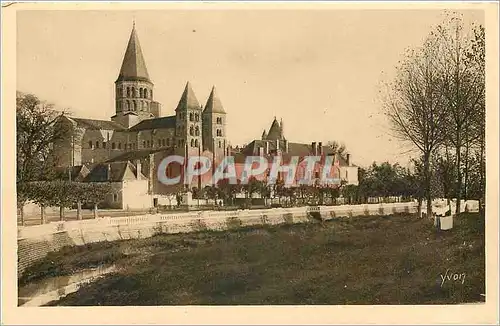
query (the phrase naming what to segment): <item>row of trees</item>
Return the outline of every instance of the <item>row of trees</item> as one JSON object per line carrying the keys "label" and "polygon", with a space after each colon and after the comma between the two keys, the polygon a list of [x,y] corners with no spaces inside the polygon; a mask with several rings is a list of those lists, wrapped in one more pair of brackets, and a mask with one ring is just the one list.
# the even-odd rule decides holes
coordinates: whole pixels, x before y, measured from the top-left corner
{"label": "row of trees", "polygon": [[[111,192],[111,184],[106,182],[100,183],[92,183],[74,182],[63,180],[53,180],[49,181],[37,181],[18,183],[18,202],[25,202],[29,200],[35,203],[41,207],[41,224],[45,223],[45,207],[59,207],[60,217],[61,222],[65,217],[65,208],[70,208],[76,205],[77,209],[77,219],[82,219],[81,210],[83,203],[92,204],[94,213],[94,217],[97,217],[97,206],[107,194]],[[21,205],[20,209],[21,223],[24,224],[24,214]]]}
{"label": "row of trees", "polygon": [[207,186],[200,191],[194,187],[193,192],[194,197],[216,200],[222,199],[227,205],[232,205],[237,194],[244,193],[246,198],[251,198],[255,193],[263,198],[277,198],[281,202],[282,197],[292,204],[305,204],[309,203],[324,204],[328,198],[330,203],[338,203],[337,198],[343,197],[345,203],[366,203],[370,197],[381,197],[385,199],[392,197],[398,197],[403,201],[408,201],[419,197],[422,192],[418,176],[414,171],[408,168],[404,168],[397,164],[392,165],[386,162],[381,164],[374,163],[366,169],[360,167],[358,173],[359,185],[348,185],[345,181],[335,186],[305,185],[293,187],[285,187],[283,183],[278,181],[276,185],[268,186],[266,182],[251,178],[247,184],[231,184],[226,180],[221,180],[217,186]]}
{"label": "row of trees", "polygon": [[419,153],[420,159],[414,161],[421,182],[423,193],[427,201],[427,214],[431,214],[431,201],[433,194],[433,183],[439,183],[446,198],[457,198],[456,212],[460,213],[460,200],[467,196],[477,197],[484,205],[485,183],[485,35],[483,26],[476,25],[466,29],[460,15],[453,13],[448,13],[443,23],[434,29],[420,48],[410,50],[397,68],[397,76],[393,82],[389,84],[384,102],[384,110],[390,122],[394,136],[408,144]]}
{"label": "row of trees", "polygon": [[64,139],[70,131],[55,124],[60,113],[54,110],[53,106],[43,102],[33,95],[18,92],[16,98],[16,114],[17,160],[16,182],[17,202],[21,223],[24,224],[24,206],[28,200],[40,205],[42,223],[45,223],[45,207],[56,206],[60,207],[60,219],[64,220],[64,209],[75,205],[78,207],[77,216],[81,217],[80,211],[82,203],[89,203],[94,205],[94,214],[97,215],[97,205],[111,190],[110,183],[86,183],[70,181],[70,169],[67,169],[67,174],[60,174],[55,167],[57,163],[52,151],[55,143]]}

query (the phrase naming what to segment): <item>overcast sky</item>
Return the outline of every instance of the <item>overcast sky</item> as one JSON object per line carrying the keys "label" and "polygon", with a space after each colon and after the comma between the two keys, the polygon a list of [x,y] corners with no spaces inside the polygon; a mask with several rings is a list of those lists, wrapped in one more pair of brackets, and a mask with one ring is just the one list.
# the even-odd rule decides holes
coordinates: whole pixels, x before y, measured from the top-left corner
{"label": "overcast sky", "polygon": [[[336,141],[345,143],[355,164],[366,165],[374,161],[406,162],[408,158],[404,147],[390,136],[387,123],[382,115],[378,94],[383,80],[390,80],[398,61],[406,48],[420,46],[433,25],[442,21],[443,12],[436,10],[393,11],[357,10],[244,10],[222,10],[92,11],[33,11],[17,12],[17,86],[20,91],[32,93],[62,108],[70,108],[74,116],[108,120],[114,113],[114,82],[117,78],[134,19],[148,70],[155,87],[154,97],[162,104],[162,115],[172,115],[186,82],[190,81],[201,105],[206,103],[211,87],[215,84],[228,116],[227,134],[232,145],[243,144],[260,137],[263,130],[269,128],[274,116],[283,119],[286,138],[293,142]],[[464,12],[466,21],[484,22],[483,14],[479,11]]]}

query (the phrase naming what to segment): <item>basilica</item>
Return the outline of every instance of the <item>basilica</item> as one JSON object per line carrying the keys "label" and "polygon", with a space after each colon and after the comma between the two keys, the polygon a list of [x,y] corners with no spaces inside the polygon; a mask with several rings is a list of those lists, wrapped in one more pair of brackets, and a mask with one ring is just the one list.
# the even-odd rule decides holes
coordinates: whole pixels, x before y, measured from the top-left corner
{"label": "basilica", "polygon": [[58,166],[75,166],[108,161],[128,152],[146,150],[151,151],[174,148],[183,153],[187,150],[188,152],[209,151],[218,156],[225,152],[228,146],[226,138],[226,114],[214,86],[203,108],[188,81],[175,110],[175,115],[161,116],[162,106],[154,98],[154,84],[149,76],[135,26],[132,29],[118,77],[115,82],[115,113],[110,120],[98,120],[72,117],[63,115],[58,119],[58,124],[69,126],[68,130],[74,130],[70,136],[55,145]]}
{"label": "basilica", "polygon": [[[167,187],[158,182],[157,169],[162,158],[173,154],[185,157],[193,155],[203,155],[211,158],[214,163],[229,155],[233,157],[240,170],[248,156],[265,156],[270,160],[279,155],[285,163],[291,156],[335,156],[335,160],[340,168],[339,177],[349,184],[358,184],[357,173],[358,167],[352,164],[349,155],[339,157],[330,146],[323,145],[321,141],[312,142],[308,144],[291,142],[285,137],[283,121],[273,120],[269,129],[264,131],[260,137],[242,146],[230,147],[226,133],[227,114],[214,86],[204,106],[200,103],[188,81],[174,111],[174,115],[162,116],[162,105],[155,100],[154,84],[149,75],[134,23],[118,76],[115,82],[115,114],[108,120],[100,120],[74,117],[63,114],[57,119],[56,127],[68,131],[67,135],[53,145],[55,162],[59,169],[70,172],[61,173],[64,178],[68,177],[75,181],[92,182],[112,182],[113,192],[106,201],[106,206],[125,209],[144,208],[155,206],[172,194],[208,185],[199,181],[187,186],[179,184],[175,186]],[[166,173],[182,174],[184,169],[181,165],[172,171],[171,167]]]}

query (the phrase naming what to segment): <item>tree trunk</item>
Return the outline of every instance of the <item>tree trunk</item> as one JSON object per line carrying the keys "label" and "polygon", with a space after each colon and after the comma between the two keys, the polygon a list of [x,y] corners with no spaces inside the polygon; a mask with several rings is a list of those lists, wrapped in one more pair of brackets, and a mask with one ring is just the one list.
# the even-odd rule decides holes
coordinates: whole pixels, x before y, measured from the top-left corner
{"label": "tree trunk", "polygon": [[468,197],[467,192],[468,194],[468,188],[467,188],[469,172],[469,143],[468,141],[466,142],[465,161],[464,182],[464,201],[466,201]]}
{"label": "tree trunk", "polygon": [[65,211],[64,206],[60,206],[60,221],[64,221],[65,217]]}
{"label": "tree trunk", "polygon": [[432,207],[431,184],[430,163],[430,152],[424,154],[424,170],[425,192],[425,196],[427,203],[427,216],[429,219],[432,215]]}
{"label": "tree trunk", "polygon": [[484,132],[481,136],[480,145],[480,193],[479,206],[480,214],[484,214],[483,205],[485,202],[485,164],[484,159],[485,145]]}
{"label": "tree trunk", "polygon": [[42,205],[40,208],[41,214],[41,224],[45,224],[46,223],[45,210],[45,206]]}
{"label": "tree trunk", "polygon": [[78,201],[77,204],[77,218],[78,220],[82,220],[81,208],[82,206],[80,201]]}
{"label": "tree trunk", "polygon": [[20,222],[23,227],[25,225],[24,216],[24,204],[25,203],[21,204],[19,208],[18,207],[19,215],[21,220]]}
{"label": "tree trunk", "polygon": [[418,218],[421,218],[422,216],[422,198],[420,195],[417,200],[417,214]]}
{"label": "tree trunk", "polygon": [[458,216],[460,213],[460,206],[462,190],[462,183],[461,162],[461,152],[460,139],[461,138],[457,137],[457,141],[455,151],[456,149],[456,157],[457,163],[456,161],[457,171],[457,179],[456,200],[456,215]]}
{"label": "tree trunk", "polygon": [[95,203],[93,209],[93,213],[94,219],[98,218],[98,210],[97,203]]}

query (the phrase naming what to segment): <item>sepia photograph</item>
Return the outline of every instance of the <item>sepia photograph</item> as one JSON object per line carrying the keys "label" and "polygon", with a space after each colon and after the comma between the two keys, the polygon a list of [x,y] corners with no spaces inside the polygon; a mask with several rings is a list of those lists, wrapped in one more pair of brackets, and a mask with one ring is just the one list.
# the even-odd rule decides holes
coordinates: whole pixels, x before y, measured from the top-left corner
{"label": "sepia photograph", "polygon": [[[254,5],[223,7],[219,3],[165,7],[154,4],[142,8],[117,3],[87,8],[61,4],[37,11],[37,4],[3,10],[15,10],[15,25],[10,24],[15,65],[11,66],[15,81],[8,90],[15,102],[1,105],[14,118],[1,121],[12,130],[12,140],[2,131],[2,147],[9,143],[12,162],[2,176],[2,193],[11,192],[13,207],[8,219],[17,214],[15,245],[2,247],[16,258],[11,282],[16,283],[17,308],[44,307],[47,314],[57,307],[296,306],[387,306],[482,307],[498,304],[498,291],[486,284],[498,285],[498,269],[498,111],[498,75],[498,65],[498,39],[488,57],[490,34],[485,3],[477,2],[465,7],[442,6],[428,7],[340,6],[318,3],[314,6]],[[492,27],[498,29],[498,4],[490,4],[495,21]],[[13,186],[3,186],[7,172]],[[491,322],[498,312],[483,317]]]}

